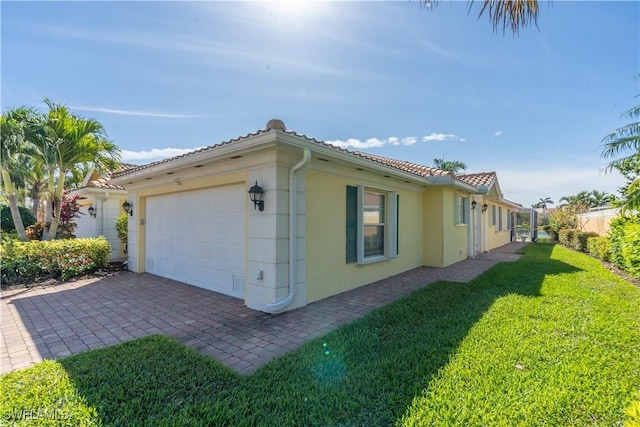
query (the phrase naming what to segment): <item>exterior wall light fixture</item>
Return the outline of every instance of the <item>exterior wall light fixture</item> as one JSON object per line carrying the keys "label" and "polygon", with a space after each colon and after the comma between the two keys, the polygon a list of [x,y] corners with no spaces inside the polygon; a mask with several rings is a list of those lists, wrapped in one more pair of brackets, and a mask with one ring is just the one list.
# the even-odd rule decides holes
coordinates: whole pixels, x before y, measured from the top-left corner
{"label": "exterior wall light fixture", "polygon": [[254,205],[254,211],[256,208],[260,211],[264,211],[264,200],[262,200],[264,193],[263,189],[259,186],[256,179],[256,183],[248,191],[250,198]]}
{"label": "exterior wall light fixture", "polygon": [[96,209],[92,206],[91,205],[88,209],[88,214],[89,212],[90,217],[96,218]]}
{"label": "exterior wall light fixture", "polygon": [[125,201],[122,206],[123,210],[131,216],[133,216],[133,213],[132,204],[127,201]]}
{"label": "exterior wall light fixture", "polygon": [[475,210],[477,205],[477,201],[475,200],[474,199],[471,203],[471,206],[472,210]]}
{"label": "exterior wall light fixture", "polygon": [[486,203],[485,202],[482,206],[482,213],[486,212],[488,208],[488,204]]}

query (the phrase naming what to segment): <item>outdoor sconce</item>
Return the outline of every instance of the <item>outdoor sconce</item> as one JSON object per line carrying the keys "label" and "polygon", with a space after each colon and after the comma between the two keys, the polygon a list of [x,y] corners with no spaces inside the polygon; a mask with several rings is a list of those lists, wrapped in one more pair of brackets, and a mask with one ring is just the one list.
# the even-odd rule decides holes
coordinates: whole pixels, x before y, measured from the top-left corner
{"label": "outdoor sconce", "polygon": [[132,204],[127,201],[125,201],[122,206],[123,210],[128,214],[133,217],[133,213]]}
{"label": "outdoor sconce", "polygon": [[475,200],[474,199],[471,203],[471,206],[472,210],[475,210],[477,205],[477,201]]}
{"label": "outdoor sconce", "polygon": [[264,193],[263,189],[259,186],[256,179],[255,185],[250,188],[248,192],[250,196],[250,200],[254,203],[254,211],[256,208],[260,211],[264,211],[264,201],[262,200]]}
{"label": "outdoor sconce", "polygon": [[486,203],[485,202],[482,206],[482,213],[486,212],[486,211],[488,208],[488,204]]}
{"label": "outdoor sconce", "polygon": [[96,218],[96,209],[92,206],[91,205],[88,209],[88,214],[89,212],[90,217]]}

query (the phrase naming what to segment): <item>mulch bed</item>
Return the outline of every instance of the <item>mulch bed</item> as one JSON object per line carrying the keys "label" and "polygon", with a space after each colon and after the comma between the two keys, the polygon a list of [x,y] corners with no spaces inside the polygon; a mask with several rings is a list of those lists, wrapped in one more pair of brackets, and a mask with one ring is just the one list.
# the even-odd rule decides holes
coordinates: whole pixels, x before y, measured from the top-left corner
{"label": "mulch bed", "polygon": [[86,279],[106,277],[115,275],[122,271],[127,270],[127,262],[110,262],[106,267],[86,275],[75,277],[69,280],[65,281],[61,279],[48,276],[44,276],[33,280],[8,284],[2,284],[0,288],[2,290],[34,288],[41,287],[39,288],[51,287],[66,283],[73,282]]}

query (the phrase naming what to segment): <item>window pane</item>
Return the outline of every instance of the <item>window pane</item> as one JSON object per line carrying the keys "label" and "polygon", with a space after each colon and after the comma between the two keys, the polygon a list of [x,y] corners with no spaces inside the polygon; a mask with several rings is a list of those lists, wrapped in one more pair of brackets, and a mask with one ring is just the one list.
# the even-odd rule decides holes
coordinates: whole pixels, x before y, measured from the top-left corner
{"label": "window pane", "polygon": [[364,230],[364,255],[365,257],[377,255],[384,255],[384,226],[379,226],[365,225]]}
{"label": "window pane", "polygon": [[383,224],[385,221],[385,196],[377,193],[365,192],[364,197],[364,205],[363,220],[365,224]]}

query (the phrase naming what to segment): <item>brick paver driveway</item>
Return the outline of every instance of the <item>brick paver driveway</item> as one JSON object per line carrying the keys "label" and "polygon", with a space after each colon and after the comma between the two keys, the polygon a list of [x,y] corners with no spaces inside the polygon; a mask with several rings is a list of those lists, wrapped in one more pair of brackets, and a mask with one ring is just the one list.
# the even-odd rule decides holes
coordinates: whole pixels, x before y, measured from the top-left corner
{"label": "brick paver driveway", "polygon": [[241,300],[152,275],[123,272],[110,277],[81,280],[47,288],[14,289],[1,292],[0,300],[0,333],[2,341],[0,352],[0,373],[26,367],[43,359],[56,358],[153,334],[167,334],[242,373],[248,373],[274,357],[296,348],[306,341],[324,334],[437,280],[469,281],[498,262],[518,260],[517,250],[525,244],[513,243],[496,250],[442,269],[419,268],[276,316],[248,309]]}

